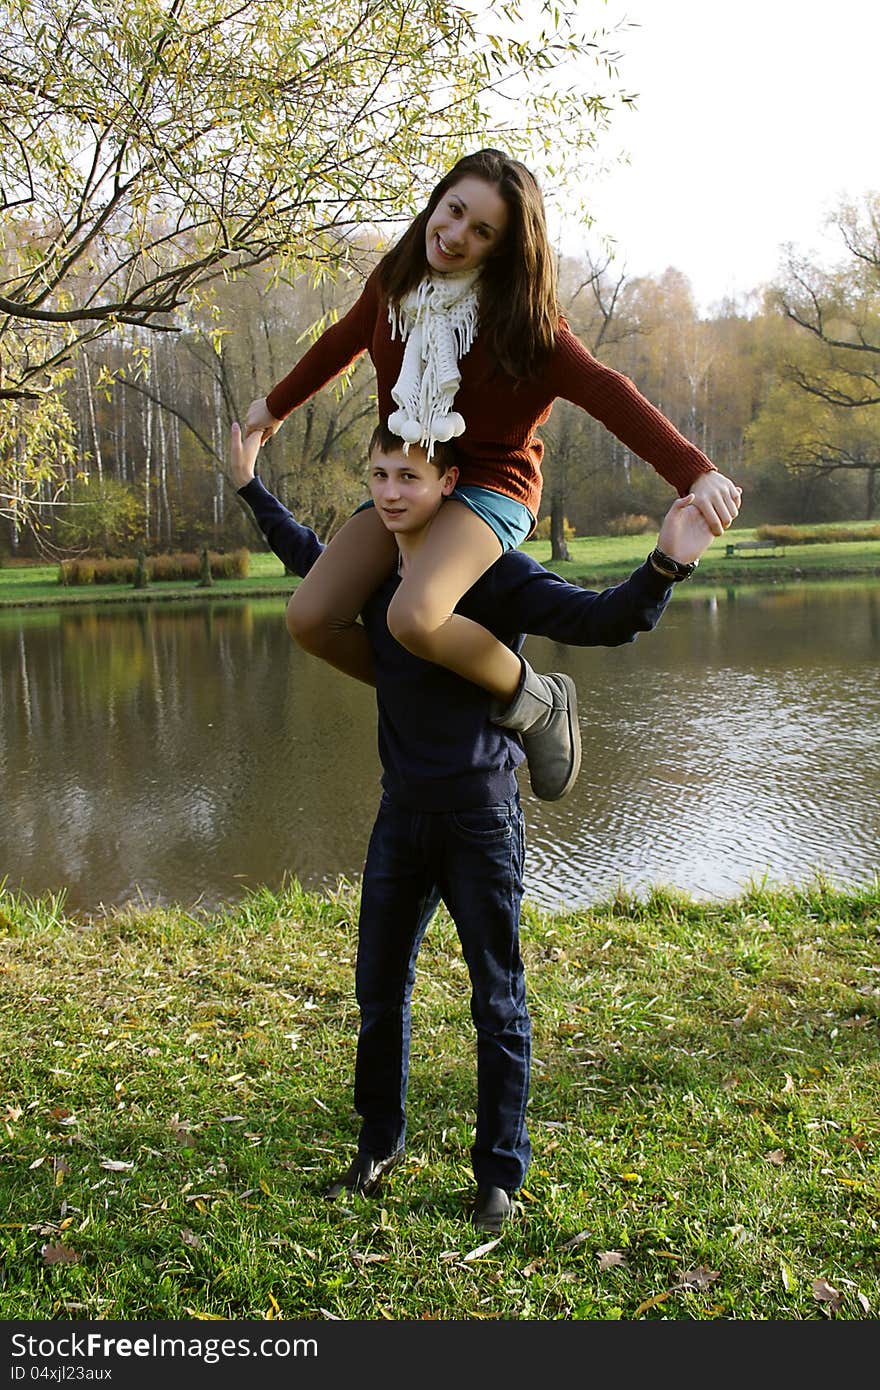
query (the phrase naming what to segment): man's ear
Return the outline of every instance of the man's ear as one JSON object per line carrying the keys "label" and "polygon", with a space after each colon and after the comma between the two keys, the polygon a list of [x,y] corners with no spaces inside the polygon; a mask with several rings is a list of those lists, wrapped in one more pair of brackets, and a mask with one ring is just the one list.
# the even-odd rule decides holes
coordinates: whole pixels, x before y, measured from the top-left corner
{"label": "man's ear", "polygon": [[451,465],[446,471],[442,480],[442,495],[447,498],[454,489],[458,481],[459,471],[455,465]]}

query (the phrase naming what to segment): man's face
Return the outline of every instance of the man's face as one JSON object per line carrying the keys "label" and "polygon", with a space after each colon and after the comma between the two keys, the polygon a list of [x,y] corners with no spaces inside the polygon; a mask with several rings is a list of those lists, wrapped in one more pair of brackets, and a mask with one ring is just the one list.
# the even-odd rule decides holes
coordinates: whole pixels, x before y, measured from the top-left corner
{"label": "man's face", "polygon": [[386,454],[379,448],[371,454],[369,482],[372,497],[383,523],[394,534],[412,535],[430,523],[444,498],[452,492],[457,479],[457,469],[451,467],[441,477],[433,462],[429,462],[423,449],[412,445],[407,456],[401,450]]}

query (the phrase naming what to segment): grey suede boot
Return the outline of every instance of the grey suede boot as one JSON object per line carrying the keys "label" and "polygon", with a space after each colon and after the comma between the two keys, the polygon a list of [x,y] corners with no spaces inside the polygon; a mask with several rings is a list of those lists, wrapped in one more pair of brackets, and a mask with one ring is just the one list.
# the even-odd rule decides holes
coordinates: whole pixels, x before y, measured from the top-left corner
{"label": "grey suede boot", "polygon": [[539,799],[551,801],[560,799],[571,789],[579,773],[581,761],[581,746],[575,684],[568,675],[557,673],[543,675],[537,674],[521,656],[523,670],[519,685],[511,703],[500,710],[496,701],[491,716],[492,722],[519,733],[526,753],[532,790]]}

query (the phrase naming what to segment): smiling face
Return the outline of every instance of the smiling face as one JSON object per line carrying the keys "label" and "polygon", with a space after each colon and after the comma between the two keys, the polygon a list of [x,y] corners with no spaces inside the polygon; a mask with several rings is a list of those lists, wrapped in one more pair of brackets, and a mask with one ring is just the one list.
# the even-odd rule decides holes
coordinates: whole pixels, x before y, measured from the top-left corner
{"label": "smiling face", "polygon": [[370,458],[369,486],[372,498],[384,525],[394,534],[408,537],[422,530],[433,519],[444,497],[450,495],[457,481],[458,471],[453,465],[441,475],[434,463],[429,461],[424,450],[413,445],[406,456],[402,451],[386,452],[379,448],[375,448]]}
{"label": "smiling face", "polygon": [[507,204],[496,186],[474,175],[466,175],[442,194],[426,225],[426,257],[431,270],[442,272],[462,272],[478,268],[501,244],[508,225],[509,215]]}

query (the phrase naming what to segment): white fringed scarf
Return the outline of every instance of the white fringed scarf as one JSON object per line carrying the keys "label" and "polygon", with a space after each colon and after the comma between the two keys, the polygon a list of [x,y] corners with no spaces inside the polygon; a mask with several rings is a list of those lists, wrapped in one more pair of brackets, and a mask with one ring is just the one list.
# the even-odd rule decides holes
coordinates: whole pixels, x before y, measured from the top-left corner
{"label": "white fringed scarf", "polygon": [[423,447],[431,459],[435,442],[448,440],[461,434],[465,428],[465,420],[452,407],[460,381],[459,361],[470,349],[478,328],[478,268],[458,274],[427,274],[418,286],[403,297],[398,308],[389,305],[389,319],[393,338],[399,334],[405,345],[400,374],[391,394],[398,407],[388,418],[388,428],[404,440],[404,452],[415,442]]}

